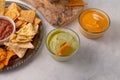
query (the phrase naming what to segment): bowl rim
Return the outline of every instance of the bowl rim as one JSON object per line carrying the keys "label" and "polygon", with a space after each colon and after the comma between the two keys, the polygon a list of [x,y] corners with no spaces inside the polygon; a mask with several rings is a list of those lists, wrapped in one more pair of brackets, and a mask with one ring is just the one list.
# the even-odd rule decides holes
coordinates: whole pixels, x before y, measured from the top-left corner
{"label": "bowl rim", "polygon": [[13,30],[11,34],[7,37],[1,40],[0,39],[0,43],[1,43],[9,39],[12,34],[15,33],[16,29],[15,22],[10,18],[6,16],[0,16],[0,19],[3,19],[8,21],[12,24]]}
{"label": "bowl rim", "polygon": [[[56,56],[56,54],[52,52],[51,50],[49,49],[48,44],[47,44],[48,36],[52,33],[53,35],[54,31],[61,30],[66,32],[68,31],[70,34],[76,37],[75,38],[77,38],[77,41],[78,41],[78,46],[77,49],[71,55],[68,55],[68,56],[58,56],[58,59],[59,57],[64,58],[75,54],[79,50],[80,47],[80,38],[79,35],[74,30],[68,28],[57,28],[57,29],[54,29],[50,31],[47,35],[45,40],[45,43],[48,50],[50,54],[52,54],[52,55]],[[71,32],[74,33],[74,35],[70,33]],[[66,31],[66,30],[68,30]],[[69,31],[71,31],[69,32]],[[52,32],[53,32],[53,33]]]}
{"label": "bowl rim", "polygon": [[[110,18],[107,13],[100,9],[96,8],[88,8],[84,10],[79,14],[79,15],[78,19],[80,27],[86,31],[93,34],[97,34],[102,33],[108,30],[110,26],[111,22]],[[82,14],[86,11],[88,10],[92,10],[97,11],[101,13],[107,17],[108,19],[108,25],[106,29],[100,32],[92,32],[86,29],[81,25],[80,18]]]}

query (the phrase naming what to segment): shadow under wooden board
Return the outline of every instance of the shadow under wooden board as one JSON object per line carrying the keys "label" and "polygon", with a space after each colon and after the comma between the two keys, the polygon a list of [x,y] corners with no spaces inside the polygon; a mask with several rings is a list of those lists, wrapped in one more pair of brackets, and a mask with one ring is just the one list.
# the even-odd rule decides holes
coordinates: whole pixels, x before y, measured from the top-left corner
{"label": "shadow under wooden board", "polygon": [[61,2],[56,3],[52,3],[48,0],[21,0],[23,1],[30,4],[40,11],[42,14],[50,24],[57,27],[64,26],[70,23],[76,19],[76,17],[77,19],[80,13],[83,8],[83,6],[73,7],[69,7],[65,6],[67,0],[60,0]]}
{"label": "shadow under wooden board", "polygon": [[[13,60],[14,59],[10,60],[9,65],[5,67],[1,70],[0,71],[1,72],[5,72],[13,69],[18,67],[29,60],[30,59],[36,54],[40,46],[41,48],[42,44],[42,43],[44,35],[44,29],[42,24],[40,24],[39,27],[38,33],[37,33],[32,42],[32,44],[33,44],[35,48],[33,49],[28,49],[26,53],[23,58],[19,59],[21,58],[16,58]],[[23,9],[26,10],[31,9],[33,9],[24,4],[17,2],[15,2],[15,3]],[[13,4],[13,1],[6,1],[6,7],[8,7],[12,2]],[[35,15],[39,18],[40,18],[40,14],[38,13]]]}

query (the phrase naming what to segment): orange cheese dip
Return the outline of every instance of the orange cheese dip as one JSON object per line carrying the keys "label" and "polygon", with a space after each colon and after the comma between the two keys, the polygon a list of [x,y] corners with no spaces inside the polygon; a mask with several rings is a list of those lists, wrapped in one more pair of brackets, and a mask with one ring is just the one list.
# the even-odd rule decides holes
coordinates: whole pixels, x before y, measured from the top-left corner
{"label": "orange cheese dip", "polygon": [[90,32],[102,32],[106,30],[108,28],[109,24],[109,19],[107,15],[101,11],[100,11],[96,9],[87,9],[89,10],[85,10],[80,16],[80,23],[82,27],[86,30]]}

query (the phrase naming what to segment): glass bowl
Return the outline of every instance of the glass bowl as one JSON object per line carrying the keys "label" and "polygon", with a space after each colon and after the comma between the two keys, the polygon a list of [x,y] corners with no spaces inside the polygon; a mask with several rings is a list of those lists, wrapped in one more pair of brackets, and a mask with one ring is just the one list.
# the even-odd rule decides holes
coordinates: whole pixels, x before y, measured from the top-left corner
{"label": "glass bowl", "polygon": [[[59,29],[55,29],[49,32],[46,39],[46,46],[49,52],[49,53],[55,60],[60,61],[66,61],[70,59],[78,50],[80,45],[80,40],[78,35],[77,34],[77,33],[70,29],[64,28],[57,28]],[[53,41],[53,45],[55,45],[54,44],[57,45],[58,42],[59,45],[59,41],[60,43],[63,39],[63,43],[65,39],[65,42],[69,43],[69,39],[70,40],[72,39],[70,38],[71,39],[67,38],[67,41],[65,38],[67,37],[63,35],[62,37],[58,34],[61,34],[61,32],[64,32],[69,34],[73,37],[76,42],[72,41],[70,42],[73,42],[69,44],[73,44],[72,45],[74,44],[74,50],[71,54],[64,56],[60,55],[62,56],[56,56],[56,52],[54,52],[54,48],[55,49],[58,51],[59,50],[53,47],[57,47],[58,46],[53,46],[52,45],[52,49],[50,46],[50,42],[53,40],[51,39],[55,37],[53,36],[57,36],[59,37],[55,39],[59,39],[55,41],[57,42],[54,42]],[[60,46],[62,45],[61,43]]]}
{"label": "glass bowl", "polygon": [[[1,19],[5,20],[11,23],[13,28],[12,33],[11,33],[6,37],[0,40],[0,45],[4,45],[2,44],[9,39],[10,35],[14,33],[16,31],[16,27],[14,21],[8,17],[4,16],[0,16],[0,20]],[[2,31],[1,29],[0,31]],[[2,23],[2,22],[1,21],[1,23]],[[4,36],[5,36],[5,35],[4,34]]]}
{"label": "glass bowl", "polygon": [[[99,9],[94,8],[91,8],[87,9],[82,12],[81,13],[79,17],[80,31],[85,37],[92,39],[96,39],[102,37],[104,34],[108,29],[110,25],[110,19],[108,15],[103,11]],[[86,29],[84,25],[82,25],[82,16],[89,11],[94,11],[99,13],[105,16],[105,17],[108,22],[108,24],[105,29],[98,32],[96,31],[97,32],[88,31],[90,30]],[[97,15],[93,16],[94,17],[96,17],[96,16]],[[88,16],[87,18],[90,20]],[[93,25],[92,27],[94,27]],[[94,14],[93,13],[93,15],[94,15]],[[97,17],[97,18],[98,18],[99,17]],[[86,22],[87,22],[87,21],[86,20]]]}

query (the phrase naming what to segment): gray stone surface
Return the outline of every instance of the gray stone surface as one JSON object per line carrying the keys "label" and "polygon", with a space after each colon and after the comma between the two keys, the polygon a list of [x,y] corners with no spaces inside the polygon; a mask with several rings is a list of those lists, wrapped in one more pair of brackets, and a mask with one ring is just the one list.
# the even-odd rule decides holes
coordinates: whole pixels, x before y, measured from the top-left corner
{"label": "gray stone surface", "polygon": [[[49,56],[49,53],[45,46],[45,44],[43,41],[43,47],[40,48],[38,53],[39,54],[35,56],[33,60],[22,66],[16,69],[9,72],[4,73],[0,73],[0,80],[120,80],[120,5],[119,0],[86,0],[87,3],[88,1],[88,6],[84,7],[87,8],[98,8],[106,12],[109,16],[111,20],[111,24],[110,27],[106,33],[102,38],[94,40],[91,40],[86,38],[80,33],[79,28],[80,27],[77,19],[76,21],[67,26],[77,32],[79,34],[81,41],[80,48],[78,52],[76,54],[70,61],[66,62],[58,62],[51,58],[53,57]],[[45,23],[45,28],[46,34],[54,28],[46,22],[44,18],[42,16],[43,23]]]}

